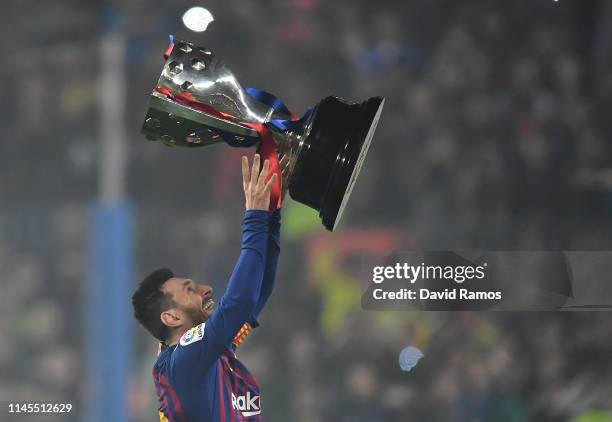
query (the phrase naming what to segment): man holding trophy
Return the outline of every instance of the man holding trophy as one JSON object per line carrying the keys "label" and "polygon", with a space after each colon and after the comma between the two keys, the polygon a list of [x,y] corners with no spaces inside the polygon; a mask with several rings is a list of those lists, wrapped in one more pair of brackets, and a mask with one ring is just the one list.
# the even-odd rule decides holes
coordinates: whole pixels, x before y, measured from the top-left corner
{"label": "man holding trophy", "polygon": [[176,277],[170,270],[162,269],[153,272],[141,282],[132,299],[135,317],[149,332],[161,342],[162,346],[153,370],[153,375],[159,402],[160,421],[192,421],[261,420],[261,403],[259,387],[255,379],[237,357],[234,351],[250,331],[258,325],[256,319],[272,292],[280,247],[280,210],[269,211],[272,185],[279,179],[276,172],[269,177],[270,163],[266,160],[261,171],[259,155],[255,155],[251,171],[245,156],[242,163],[243,184],[246,202],[241,253],[224,294],[216,307],[211,286],[195,283],[192,279]]}
{"label": "man holding trophy", "polygon": [[258,147],[250,170],[247,158],[243,156],[242,171],[246,205],[241,253],[224,294],[216,307],[211,287],[195,283],[191,279],[176,277],[170,270],[162,269],[153,272],[141,282],[132,299],[136,319],[162,344],[153,372],[159,403],[160,420],[165,421],[260,421],[262,412],[259,386],[249,371],[237,358],[235,350],[249,332],[258,325],[257,318],[272,291],[280,248],[280,210],[285,192],[289,192],[293,199],[317,210],[325,228],[332,231],[337,227],[369,147],[384,104],[384,98],[374,97],[360,104],[348,103],[335,97],[327,97],[298,118],[277,98],[266,92],[251,88],[243,89],[229,69],[209,49],[171,38],[171,43],[165,54],[166,62],[158,82],[152,93],[142,132],[146,138],[170,146],[199,147],[224,142],[233,147]]}

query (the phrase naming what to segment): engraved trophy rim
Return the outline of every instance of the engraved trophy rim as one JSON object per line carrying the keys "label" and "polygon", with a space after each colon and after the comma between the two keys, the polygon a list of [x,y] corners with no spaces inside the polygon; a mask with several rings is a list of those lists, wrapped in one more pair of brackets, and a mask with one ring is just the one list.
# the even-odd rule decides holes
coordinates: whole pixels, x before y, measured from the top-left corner
{"label": "engraved trophy rim", "polygon": [[191,120],[192,121],[210,127],[228,131],[242,136],[259,137],[258,132],[254,129],[228,120],[222,119],[184,104],[178,104],[174,101],[164,97],[156,91],[153,91],[150,97],[150,108],[169,113],[175,116]]}

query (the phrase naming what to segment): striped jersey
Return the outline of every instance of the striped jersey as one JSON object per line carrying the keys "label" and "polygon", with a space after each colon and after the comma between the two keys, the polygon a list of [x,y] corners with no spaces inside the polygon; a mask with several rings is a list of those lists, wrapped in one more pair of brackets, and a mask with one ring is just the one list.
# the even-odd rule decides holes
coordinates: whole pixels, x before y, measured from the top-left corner
{"label": "striped jersey", "polygon": [[236,349],[250,330],[258,325],[256,319],[272,291],[280,247],[279,240],[280,212],[257,211],[251,210],[245,213],[241,253],[228,284],[227,288],[217,307],[207,321],[185,332],[178,343],[162,350],[152,370],[158,398],[160,419],[163,422],[193,421],[212,422],[223,421],[238,422],[242,421],[257,422],[262,420],[262,403],[259,385],[248,369],[236,356]]}

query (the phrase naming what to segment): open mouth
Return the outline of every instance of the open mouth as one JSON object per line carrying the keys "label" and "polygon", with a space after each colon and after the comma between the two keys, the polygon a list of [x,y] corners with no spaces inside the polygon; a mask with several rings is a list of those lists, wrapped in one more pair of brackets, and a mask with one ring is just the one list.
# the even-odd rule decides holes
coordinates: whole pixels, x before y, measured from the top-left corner
{"label": "open mouth", "polygon": [[213,299],[208,299],[203,303],[202,308],[205,312],[210,313],[214,309],[215,303]]}

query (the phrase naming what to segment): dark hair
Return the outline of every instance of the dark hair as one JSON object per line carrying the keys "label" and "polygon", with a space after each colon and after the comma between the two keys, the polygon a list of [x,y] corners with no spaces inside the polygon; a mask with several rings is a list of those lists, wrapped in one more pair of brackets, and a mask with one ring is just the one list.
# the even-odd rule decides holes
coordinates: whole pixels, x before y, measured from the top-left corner
{"label": "dark hair", "polygon": [[175,305],[172,297],[162,291],[162,287],[165,282],[174,276],[173,271],[163,268],[152,272],[141,282],[132,297],[132,301],[135,317],[141,325],[145,328],[156,338],[162,342],[166,340],[169,333],[168,328],[160,319],[160,313]]}

